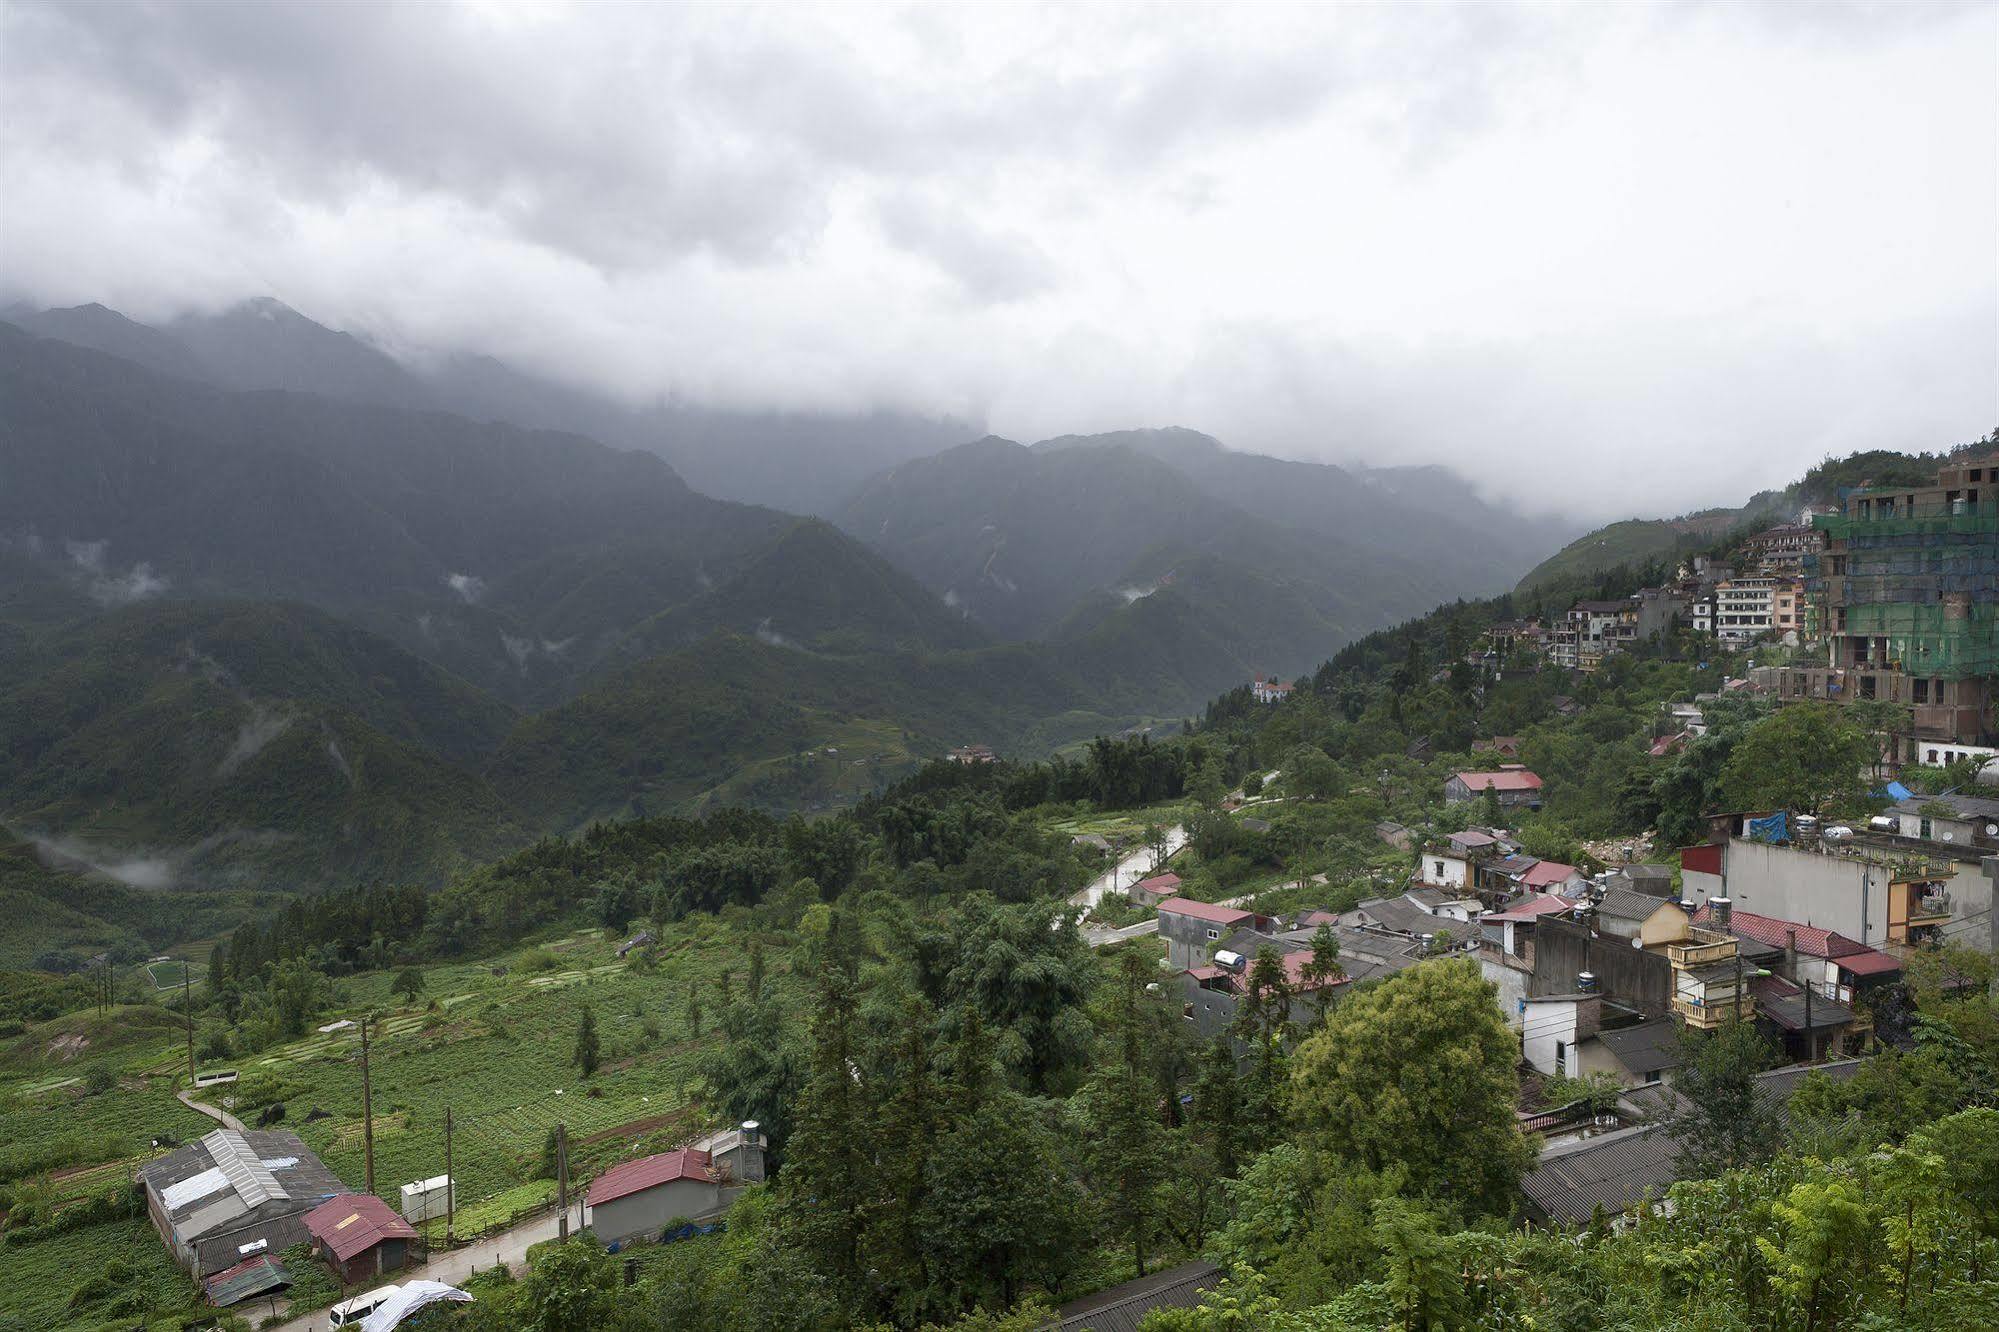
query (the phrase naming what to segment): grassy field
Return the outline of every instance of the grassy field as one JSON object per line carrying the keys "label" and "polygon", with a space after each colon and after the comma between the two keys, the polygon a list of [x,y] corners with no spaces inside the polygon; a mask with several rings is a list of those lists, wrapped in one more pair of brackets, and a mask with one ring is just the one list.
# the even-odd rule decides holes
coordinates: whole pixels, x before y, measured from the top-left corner
{"label": "grassy field", "polygon": [[[451,1107],[460,1235],[499,1227],[552,1194],[552,1182],[538,1177],[544,1140],[559,1121],[569,1132],[573,1176],[580,1182],[614,1159],[684,1144],[706,1127],[692,1098],[699,1045],[690,1039],[682,1009],[691,983],[711,1015],[720,1009],[719,976],[727,967],[743,985],[745,938],[705,917],[668,936],[649,968],[615,958],[616,938],[596,929],[549,939],[499,958],[425,969],[426,989],[412,1005],[389,993],[394,973],[368,973],[338,980],[333,1005],[314,1025],[377,1011],[371,1042],[376,1192],[395,1206],[403,1183],[445,1172],[444,1110]],[[76,1013],[31,1028],[0,1051],[0,1178],[43,1178],[63,1205],[119,1187],[163,1143],[191,1140],[215,1126],[174,1099],[185,1078],[183,1035],[175,1016],[148,1005],[128,1005],[103,1016]],[[287,1107],[282,1126],[297,1132],[340,1178],[359,1192],[365,1179],[358,1030],[350,1027],[229,1060],[244,1082],[205,1092],[217,1105],[233,1094],[260,1101],[259,1084]],[[57,1316],[79,1284],[102,1267],[99,1256],[123,1254],[158,1298],[161,1311],[172,1305],[175,1272],[150,1227],[104,1224],[24,1245],[0,1244],[0,1332],[71,1325]],[[571,1060],[583,1009],[595,1013],[602,1066],[586,1083]],[[782,940],[766,939],[767,984],[787,984]],[[246,1103],[240,1115],[254,1124],[257,1111]]]}
{"label": "grassy field", "polygon": [[85,1227],[36,1244],[0,1244],[0,1332],[44,1332],[53,1328],[71,1332],[120,1332],[143,1325],[152,1332],[177,1332],[184,1320],[208,1319],[193,1282],[173,1264],[151,1226],[143,1217]]}

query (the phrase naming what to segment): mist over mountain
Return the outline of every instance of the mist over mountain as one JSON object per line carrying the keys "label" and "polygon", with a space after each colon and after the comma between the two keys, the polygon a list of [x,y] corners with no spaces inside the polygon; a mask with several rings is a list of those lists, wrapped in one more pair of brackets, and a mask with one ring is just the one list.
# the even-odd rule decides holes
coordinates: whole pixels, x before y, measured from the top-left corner
{"label": "mist over mountain", "polygon": [[705,494],[802,513],[828,514],[861,481],[881,469],[976,436],[976,425],[880,410],[851,415],[724,409],[674,401],[632,405],[521,370],[489,356],[457,353],[405,363],[362,338],[326,327],[273,299],[259,298],[212,313],[183,315],[160,327],[147,326],[98,304],[46,310],[14,306],[3,317],[32,332],[131,360],[161,373],[237,390],[285,389],[362,403],[445,411],[477,420],[586,435],[617,447],[656,453]]}
{"label": "mist over mountain", "polygon": [[[1446,474],[1416,478],[1389,472],[1386,480],[1329,466],[1236,453],[1194,430],[1172,429],[1057,438],[1030,447],[992,437],[892,469],[872,479],[840,513],[840,522],[946,599],[1005,637],[1036,637],[1108,600],[1135,600],[1171,583],[1198,557],[1217,579],[1251,576],[1287,591],[1292,603],[1280,622],[1290,626],[1288,640],[1273,645],[1273,669],[1292,670],[1300,658],[1317,659],[1359,633],[1456,597],[1498,591],[1564,540],[1567,528],[1513,522]],[[1447,529],[1463,533],[1449,540],[1424,539]]]}
{"label": "mist over mountain", "polygon": [[[473,357],[415,365],[269,301],[150,328],[102,306],[22,312],[0,330],[0,693],[0,819],[62,874],[145,891],[230,893],[251,882],[303,890],[375,874],[426,880],[523,838],[634,809],[697,809],[721,800],[807,810],[852,801],[949,746],[976,741],[1023,754],[1190,715],[1256,671],[1299,674],[1363,633],[1517,575],[1562,535],[1544,526],[1515,530],[1447,472],[1345,470],[1236,453],[1191,430],[1138,431],[1021,445],[991,437],[934,451],[936,423],[632,409]],[[745,492],[792,486],[840,525],[708,495],[661,455],[668,424],[701,468]],[[1443,507],[1480,535],[1447,544],[1413,540]],[[87,919],[137,929],[142,906],[120,897]],[[841,474],[854,475],[852,499],[833,503]]]}

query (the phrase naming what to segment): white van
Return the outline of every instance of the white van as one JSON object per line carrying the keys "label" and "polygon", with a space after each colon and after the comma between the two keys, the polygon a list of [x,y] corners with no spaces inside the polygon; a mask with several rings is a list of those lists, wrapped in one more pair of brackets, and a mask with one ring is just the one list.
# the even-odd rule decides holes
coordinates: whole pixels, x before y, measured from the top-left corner
{"label": "white van", "polygon": [[399,1292],[400,1286],[391,1284],[332,1306],[330,1310],[329,1327],[335,1328],[359,1325],[380,1306]]}

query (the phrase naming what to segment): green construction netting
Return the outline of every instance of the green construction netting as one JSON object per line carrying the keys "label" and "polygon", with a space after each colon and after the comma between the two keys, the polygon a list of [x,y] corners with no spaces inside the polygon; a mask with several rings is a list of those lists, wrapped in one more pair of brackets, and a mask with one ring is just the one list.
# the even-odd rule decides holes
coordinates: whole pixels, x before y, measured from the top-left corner
{"label": "green construction netting", "polygon": [[1999,673],[1999,606],[1989,601],[1952,613],[1943,605],[1900,602],[1847,605],[1845,633],[1888,639],[1888,658],[1910,674],[1955,679]]}

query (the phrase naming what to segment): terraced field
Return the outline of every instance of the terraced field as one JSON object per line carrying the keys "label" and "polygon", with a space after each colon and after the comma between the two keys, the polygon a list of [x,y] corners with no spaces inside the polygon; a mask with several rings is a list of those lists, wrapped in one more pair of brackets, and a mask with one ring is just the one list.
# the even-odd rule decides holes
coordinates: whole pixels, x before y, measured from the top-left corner
{"label": "terraced field", "polygon": [[[666,941],[649,969],[615,958],[616,938],[588,930],[485,962],[428,968],[425,991],[413,1006],[389,994],[394,972],[342,978],[318,1026],[377,1011],[371,1042],[377,1192],[395,1205],[402,1182],[444,1173],[444,1109],[451,1107],[460,1235],[503,1226],[553,1193],[539,1169],[545,1138],[557,1122],[568,1126],[573,1174],[581,1181],[615,1158],[683,1144],[705,1127],[693,1099],[698,1044],[689,1040],[682,1007],[690,984],[698,985],[710,1013],[721,1008],[718,980],[724,968],[743,978],[743,940],[710,919]],[[162,1144],[192,1139],[215,1126],[174,1099],[185,1080],[185,1048],[178,1018],[156,1007],[137,1004],[102,1017],[77,1013],[31,1029],[0,1052],[0,1176],[44,1176],[60,1207],[116,1189]],[[343,1027],[230,1061],[244,1080],[203,1092],[215,1105],[272,1086],[286,1107],[282,1125],[295,1131],[357,1191],[365,1179],[358,1027]],[[75,1254],[125,1255],[133,1281],[165,1309],[180,1280],[148,1225],[108,1222],[29,1244],[0,1245],[0,1290],[46,1284],[32,1311],[8,1301],[0,1331],[68,1325],[65,1300],[99,1266],[71,1267]],[[582,1082],[571,1057],[584,1008],[594,1011],[603,1062],[594,1078]],[[770,984],[786,984],[784,952],[766,939]],[[74,1322],[89,1325],[99,1305],[79,1304]],[[258,1111],[247,1103],[236,1112],[253,1123]]]}

